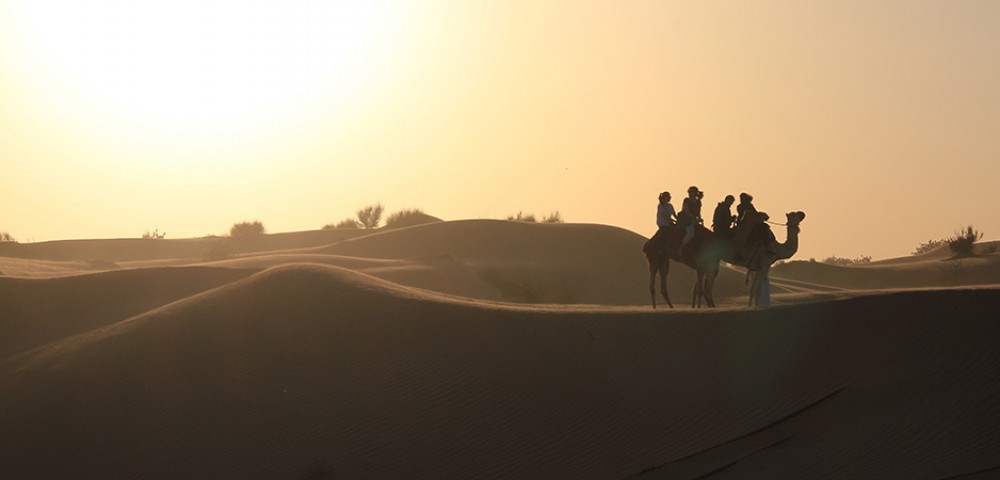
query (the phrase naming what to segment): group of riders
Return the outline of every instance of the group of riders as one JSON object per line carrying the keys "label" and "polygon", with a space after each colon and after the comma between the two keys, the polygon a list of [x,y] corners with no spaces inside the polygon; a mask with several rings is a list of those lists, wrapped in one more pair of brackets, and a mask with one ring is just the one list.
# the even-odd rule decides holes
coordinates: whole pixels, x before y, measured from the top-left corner
{"label": "group of riders", "polygon": [[[654,245],[658,246],[660,250],[670,248],[679,257],[693,256],[685,249],[695,235],[695,226],[705,224],[701,215],[703,192],[693,185],[687,190],[688,195],[683,201],[681,211],[677,212],[671,203],[671,194],[665,191],[659,194],[659,201],[656,218],[658,229],[651,242]],[[713,214],[712,225],[713,232],[727,239],[732,237],[736,227],[747,219],[749,214],[757,214],[752,195],[744,192],[739,195],[740,202],[737,206],[737,215],[732,215],[732,207],[736,200],[733,195],[727,195],[722,202],[718,203]],[[774,243],[774,236],[767,224],[758,224],[761,231],[759,233],[766,245]],[[679,245],[668,245],[671,231],[675,231],[683,228],[684,234]]]}

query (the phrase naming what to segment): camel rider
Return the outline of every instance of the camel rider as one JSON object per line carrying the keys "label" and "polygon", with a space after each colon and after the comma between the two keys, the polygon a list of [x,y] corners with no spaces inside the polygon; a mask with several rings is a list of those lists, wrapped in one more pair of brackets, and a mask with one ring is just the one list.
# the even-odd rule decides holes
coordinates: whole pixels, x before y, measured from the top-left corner
{"label": "camel rider", "polygon": [[671,194],[665,191],[659,194],[659,200],[656,219],[658,229],[651,240],[652,244],[657,250],[661,250],[667,241],[667,234],[670,228],[675,225],[677,218],[676,211],[670,202]]}
{"label": "camel rider", "polygon": [[[755,232],[761,232],[751,237],[764,242],[766,251],[773,254],[777,242],[774,234],[766,223],[762,223],[755,227]],[[737,224],[744,222],[749,213],[755,214],[759,213],[752,203],[753,199],[752,195],[744,192],[740,194],[740,203],[737,207],[738,217]]]}
{"label": "camel rider", "polygon": [[737,208],[737,224],[741,223],[745,220],[746,212],[758,213],[756,209],[752,204],[753,198],[750,194],[744,192],[740,194],[740,202]]}
{"label": "camel rider", "polygon": [[685,233],[678,252],[682,256],[684,248],[694,235],[695,225],[703,223],[701,216],[701,199],[704,194],[695,186],[691,186],[688,190],[688,197],[684,199],[681,212],[678,216],[678,226],[685,228]]}
{"label": "camel rider", "polygon": [[731,212],[731,208],[735,201],[735,197],[731,195],[727,195],[723,202],[718,203],[713,215],[713,221],[712,228],[713,232],[717,233],[726,237],[730,237],[732,230],[732,226],[736,218]]}
{"label": "camel rider", "polygon": [[676,211],[670,202],[671,198],[671,194],[665,191],[659,194],[659,202],[657,210],[657,225],[659,229],[672,226],[676,223],[677,219]]}

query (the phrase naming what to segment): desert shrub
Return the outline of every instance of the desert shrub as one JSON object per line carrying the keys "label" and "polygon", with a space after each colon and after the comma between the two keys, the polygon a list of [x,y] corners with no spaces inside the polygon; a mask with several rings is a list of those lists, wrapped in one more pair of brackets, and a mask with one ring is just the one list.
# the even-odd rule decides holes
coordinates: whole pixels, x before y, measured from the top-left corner
{"label": "desert shrub", "polygon": [[161,239],[165,238],[165,232],[161,233],[157,229],[152,232],[147,231],[143,233],[142,238],[145,239]]}
{"label": "desert shrub", "polygon": [[0,243],[18,243],[17,239],[7,232],[0,232]]}
{"label": "desert shrub", "polygon": [[929,252],[938,248],[946,244],[947,240],[943,239],[938,240],[929,240],[926,242],[919,244],[916,248],[912,253],[912,255],[918,255]]}
{"label": "desert shrub", "polygon": [[821,262],[828,264],[842,266],[853,266],[871,264],[871,256],[863,255],[853,259],[834,256],[828,257]]}
{"label": "desert shrub", "polygon": [[419,209],[404,209],[391,214],[386,218],[385,225],[386,228],[402,226],[408,226],[412,224],[410,221],[418,217],[422,217],[425,215],[423,211]]}
{"label": "desert shrub", "polygon": [[356,214],[359,222],[364,229],[377,229],[381,222],[381,218],[384,211],[384,206],[380,203],[367,206],[357,211]]}
{"label": "desert shrub", "polygon": [[949,247],[956,257],[975,256],[974,244],[982,238],[983,234],[970,225],[963,230],[957,231],[954,237],[950,238],[947,242]]}
{"label": "desert shrub", "polygon": [[262,235],[265,231],[264,225],[259,221],[248,222],[247,220],[233,225],[230,230],[230,236],[234,238],[248,238]]}
{"label": "desert shrub", "polygon": [[551,223],[549,224],[558,223],[565,223],[559,211],[554,211],[547,216],[542,219],[542,223]]}
{"label": "desert shrub", "polygon": [[537,223],[536,217],[532,214],[525,214],[519,210],[516,215],[510,215],[505,219],[509,221],[514,221],[532,223]]}
{"label": "desert shrub", "polygon": [[347,218],[335,224],[328,224],[323,227],[324,230],[333,229],[338,229],[349,228],[356,229],[361,227],[361,224],[356,220],[352,218]]}

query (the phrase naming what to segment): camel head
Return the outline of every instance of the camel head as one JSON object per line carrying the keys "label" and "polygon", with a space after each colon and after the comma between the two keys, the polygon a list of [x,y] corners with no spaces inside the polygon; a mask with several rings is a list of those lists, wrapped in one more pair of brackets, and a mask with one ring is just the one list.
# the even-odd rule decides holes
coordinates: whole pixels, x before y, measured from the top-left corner
{"label": "camel head", "polygon": [[805,213],[800,211],[795,211],[786,213],[786,224],[790,227],[798,229],[799,225],[805,218]]}
{"label": "camel head", "polygon": [[797,225],[803,221],[805,217],[805,213],[800,211],[786,213],[787,224],[792,224]]}

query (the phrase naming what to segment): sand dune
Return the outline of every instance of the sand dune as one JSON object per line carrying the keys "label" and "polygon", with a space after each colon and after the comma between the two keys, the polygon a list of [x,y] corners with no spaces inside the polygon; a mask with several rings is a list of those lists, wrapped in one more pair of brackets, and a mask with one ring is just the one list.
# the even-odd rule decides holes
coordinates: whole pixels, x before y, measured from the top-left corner
{"label": "sand dune", "polygon": [[[641,252],[644,237],[620,228],[603,225],[581,224],[542,224],[489,220],[468,220],[437,223],[379,233],[312,250],[319,253],[371,258],[402,259],[447,257],[467,268],[466,277],[478,276],[492,286],[493,295],[481,298],[530,303],[573,303],[615,305],[641,305],[649,303],[647,266]],[[695,273],[683,265],[674,264],[668,286],[674,305],[689,304]],[[723,270],[716,286],[717,297],[725,303],[740,303],[746,291],[742,273]]]}
{"label": "sand dune", "polygon": [[951,478],[975,472],[996,473],[1000,463],[1000,375],[1000,327],[995,320],[1000,294],[992,289],[904,292],[758,310],[723,309],[712,312],[653,312],[647,309],[509,306],[466,300],[401,286],[338,267],[314,264],[281,266],[87,332],[71,333],[41,349],[8,358],[0,367],[0,470],[14,478],[596,478]]}
{"label": "sand dune", "polygon": [[251,270],[192,267],[148,270],[127,270],[40,280],[0,277],[0,343],[0,361],[17,352],[24,351],[70,335],[117,322],[157,307],[250,275]]}
{"label": "sand dune", "polygon": [[5,257],[0,256],[0,276],[28,278],[47,278],[74,275],[99,271],[120,270],[121,265],[108,261],[57,261],[39,260]]}
{"label": "sand dune", "polygon": [[[337,265],[360,270],[404,285],[489,301],[578,304],[641,305],[649,303],[647,269],[640,250],[645,238],[625,230],[603,225],[560,224],[556,225],[489,220],[438,222],[372,232],[360,230],[332,230],[269,235],[237,244],[235,259],[205,261],[209,249],[227,239],[152,240],[134,239],[82,240],[16,245],[0,250],[0,274],[23,277],[50,277],[106,270],[204,265],[262,269],[299,261]],[[689,305],[695,273],[683,266],[675,263],[667,286],[676,305]],[[742,272],[723,271],[715,289],[721,304],[742,304],[745,289]]]}
{"label": "sand dune", "polygon": [[772,277],[779,283],[783,280],[815,283],[833,287],[856,289],[872,289],[980,285],[1000,284],[1000,253],[961,259],[938,258],[934,256],[860,266],[838,266],[815,262],[796,261],[775,267],[772,271]]}
{"label": "sand dune", "polygon": [[[217,242],[229,241],[229,237],[207,237],[194,239],[122,239],[66,240],[19,244],[0,244],[0,257],[57,261],[90,261],[121,262],[166,259],[203,259]],[[232,243],[234,253],[243,253],[282,250],[311,247],[333,243],[368,234],[366,230],[350,229],[329,229],[322,230],[271,234]]]}

